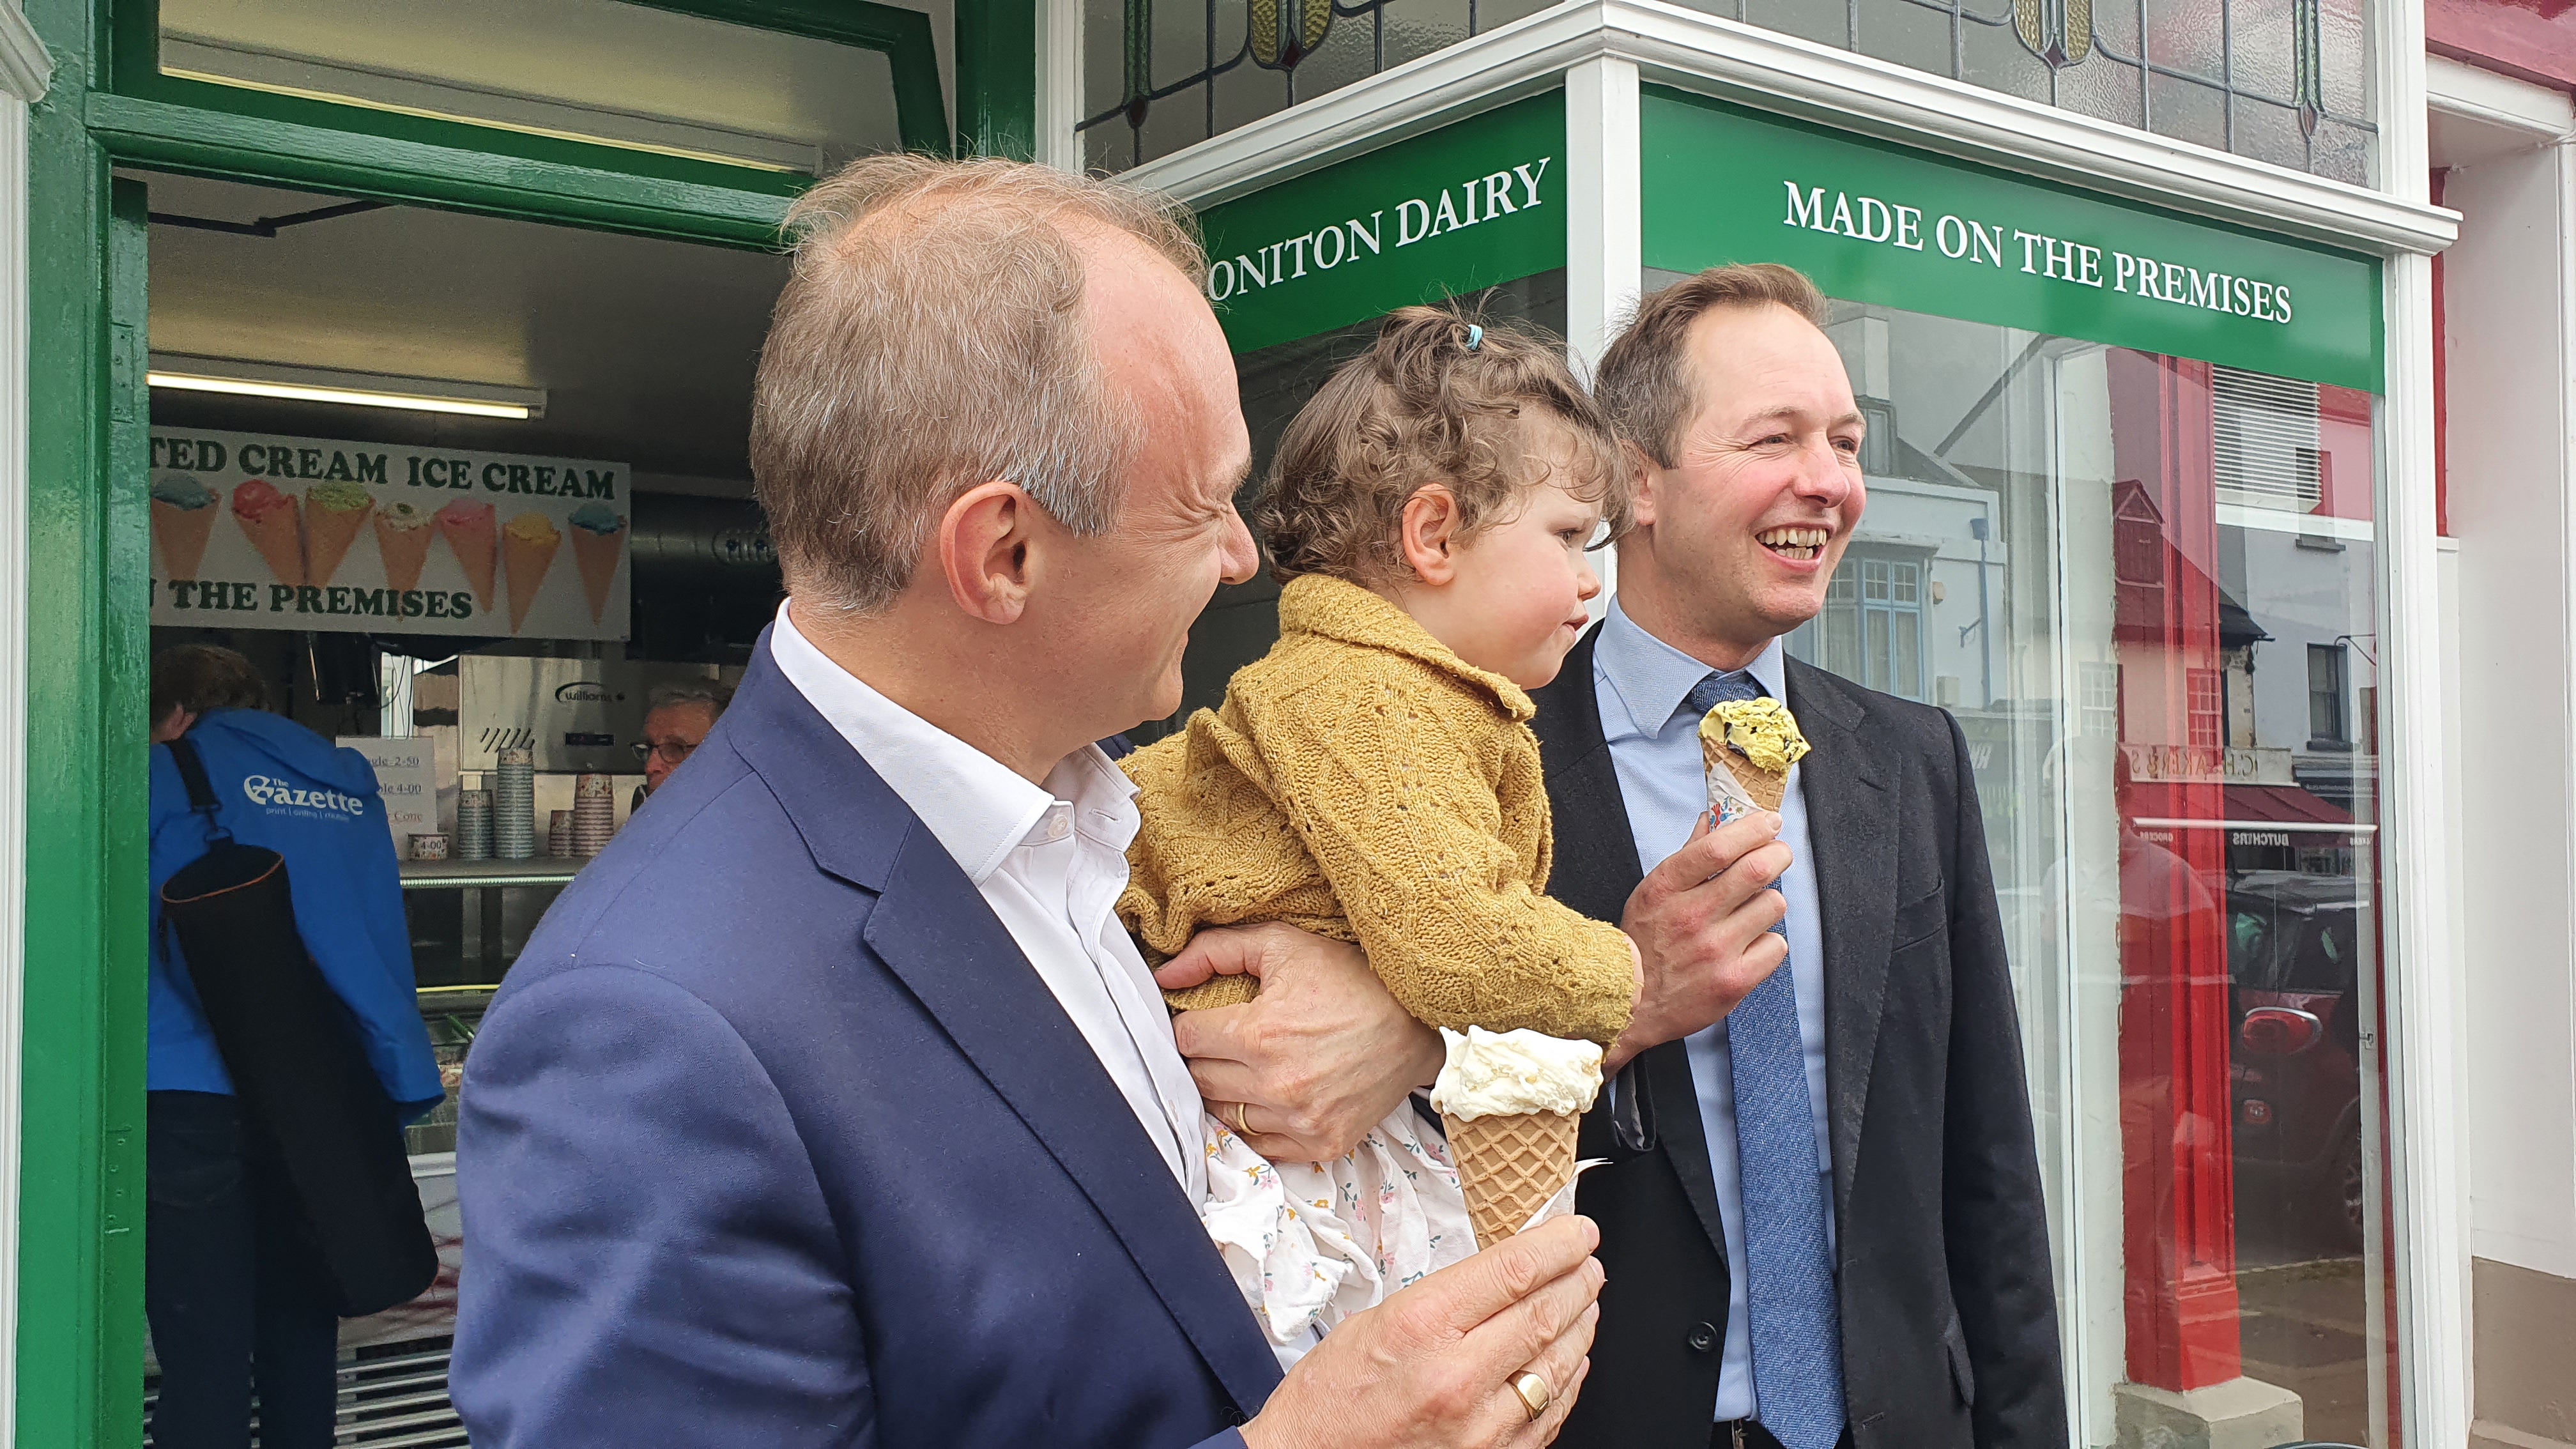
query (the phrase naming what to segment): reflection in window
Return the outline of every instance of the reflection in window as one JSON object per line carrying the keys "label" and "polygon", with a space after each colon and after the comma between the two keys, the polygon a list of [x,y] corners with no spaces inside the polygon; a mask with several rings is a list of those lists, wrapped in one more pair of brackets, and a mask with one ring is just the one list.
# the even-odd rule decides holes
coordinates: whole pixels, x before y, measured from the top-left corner
{"label": "reflection in window", "polygon": [[1865,506],[1818,619],[1789,636],[1790,653],[1874,688],[1948,708],[1974,773],[2020,1003],[2065,1311],[2084,1314],[2088,1348],[2072,1366],[2087,1446],[2108,1446],[2136,1400],[2241,1378],[2296,1396],[2308,1440],[2391,1446],[2391,1333],[2371,1294],[2389,1261],[2376,1104],[2380,1007],[2375,746],[2366,738],[2374,675],[2370,398],[2349,391],[2005,328],[1838,301],[1827,325],[1870,421]]}
{"label": "reflection in window", "polygon": [[2344,646],[2340,643],[2308,645],[2307,651],[2310,733],[2310,748],[2338,748],[2350,745],[2345,709],[2346,687]]}
{"label": "reflection in window", "polygon": [[1085,0],[1083,116],[1077,124],[1085,167],[1114,172],[1137,166],[1547,7],[1546,0]]}

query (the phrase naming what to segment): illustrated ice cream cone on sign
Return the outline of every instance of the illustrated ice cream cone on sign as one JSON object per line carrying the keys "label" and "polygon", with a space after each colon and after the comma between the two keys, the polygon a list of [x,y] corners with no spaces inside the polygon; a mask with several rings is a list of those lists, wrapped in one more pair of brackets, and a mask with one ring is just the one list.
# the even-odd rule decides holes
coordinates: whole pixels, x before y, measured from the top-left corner
{"label": "illustrated ice cream cone on sign", "polygon": [[448,542],[465,575],[478,613],[491,613],[496,607],[495,575],[498,543],[494,506],[488,503],[457,499],[440,508],[433,519],[438,533]]}
{"label": "illustrated ice cream cone on sign", "polygon": [[416,589],[434,533],[432,516],[412,503],[398,501],[386,505],[375,514],[373,521],[388,586],[399,593]]}
{"label": "illustrated ice cream cone on sign", "polygon": [[215,522],[220,494],[187,473],[164,474],[150,487],[153,538],[161,553],[166,578],[175,580],[196,579]]}
{"label": "illustrated ice cream cone on sign", "polygon": [[1575,1179],[1577,1135],[1581,1116],[1592,1104],[1601,1086],[1602,1049],[1592,1042],[1551,1037],[1527,1029],[1496,1033],[1472,1026],[1464,1034],[1442,1028],[1447,1057],[1431,1094],[1432,1107],[1441,1113],[1478,1248],[1488,1247],[1519,1232]]}
{"label": "illustrated ice cream cone on sign", "polygon": [[511,633],[519,632],[528,611],[563,541],[561,532],[541,513],[530,511],[516,516],[503,531],[501,541],[502,560],[508,585]]}
{"label": "illustrated ice cream cone on sign", "polygon": [[1811,750],[1785,703],[1768,697],[1720,703],[1703,718],[1699,732],[1711,809],[1723,824],[1753,809],[1778,810],[1790,769]]}
{"label": "illustrated ice cream cone on sign", "polygon": [[375,500],[365,489],[352,482],[337,481],[318,484],[306,494],[307,563],[310,583],[327,587],[353,543],[375,513]]}
{"label": "illustrated ice cream cone on sign", "polygon": [[576,509],[567,520],[593,624],[600,625],[626,540],[626,519],[594,500]]}
{"label": "illustrated ice cream cone on sign", "polygon": [[300,587],[308,581],[302,535],[300,498],[277,489],[265,480],[251,479],[235,487],[231,504],[232,516],[267,563],[276,582]]}

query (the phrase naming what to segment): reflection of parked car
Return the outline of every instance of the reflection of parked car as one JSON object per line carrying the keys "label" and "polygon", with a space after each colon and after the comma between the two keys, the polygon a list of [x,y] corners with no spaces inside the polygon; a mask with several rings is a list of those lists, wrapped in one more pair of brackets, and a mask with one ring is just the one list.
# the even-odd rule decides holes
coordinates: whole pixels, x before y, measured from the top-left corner
{"label": "reflection of parked car", "polygon": [[2288,1174],[2315,1208],[2316,1222],[2347,1249],[2360,1249],[2365,1214],[2359,1105],[2357,964],[2361,958],[2359,886],[2352,877],[2255,870],[2238,875],[2228,887],[2234,1154],[2238,1172]]}

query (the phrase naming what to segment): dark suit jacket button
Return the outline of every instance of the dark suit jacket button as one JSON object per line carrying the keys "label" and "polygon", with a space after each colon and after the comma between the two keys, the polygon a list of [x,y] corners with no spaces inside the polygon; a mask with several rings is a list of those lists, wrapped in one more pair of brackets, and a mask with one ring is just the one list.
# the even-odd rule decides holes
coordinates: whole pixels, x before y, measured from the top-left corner
{"label": "dark suit jacket button", "polygon": [[1703,1322],[1695,1325],[1688,1332],[1685,1340],[1692,1351],[1700,1353],[1712,1352],[1719,1344],[1719,1334],[1711,1324]]}

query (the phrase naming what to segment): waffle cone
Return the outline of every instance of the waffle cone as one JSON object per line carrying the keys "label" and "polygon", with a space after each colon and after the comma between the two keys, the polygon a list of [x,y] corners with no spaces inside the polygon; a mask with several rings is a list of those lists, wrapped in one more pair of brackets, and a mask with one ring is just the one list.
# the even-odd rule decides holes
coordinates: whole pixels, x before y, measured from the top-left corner
{"label": "waffle cone", "polygon": [[477,613],[494,612],[495,594],[495,562],[496,544],[492,533],[451,526],[443,517],[434,524],[441,535],[445,537],[465,574]]}
{"label": "waffle cone", "polygon": [[1511,1236],[1574,1177],[1580,1114],[1527,1113],[1481,1117],[1471,1121],[1443,1116],[1478,1248],[1489,1247]]}
{"label": "waffle cone", "polygon": [[417,588],[429,546],[434,536],[433,527],[394,528],[379,511],[373,523],[385,569],[387,585],[398,592],[408,592]]}
{"label": "waffle cone", "polygon": [[561,546],[560,537],[541,543],[534,543],[504,530],[501,553],[508,586],[511,632],[518,632],[542,582]]}
{"label": "waffle cone", "polygon": [[593,625],[601,623],[625,541],[625,528],[610,534],[596,534],[586,528],[575,527],[569,530],[586,593]]}
{"label": "waffle cone", "polygon": [[1785,794],[1786,773],[1774,773],[1758,768],[1741,753],[1704,735],[1701,739],[1705,770],[1712,775],[1721,767],[1728,770],[1747,796],[1763,809],[1777,811]]}
{"label": "waffle cone", "polygon": [[185,510],[155,498],[151,504],[153,538],[161,551],[166,577],[174,580],[197,578],[218,508],[212,505]]}
{"label": "waffle cone", "polygon": [[1162,994],[1169,1009],[1175,1012],[1216,1008],[1246,1004],[1255,999],[1259,989],[1258,979],[1248,974],[1214,976],[1196,987],[1163,990]]}
{"label": "waffle cone", "polygon": [[233,516],[268,565],[277,583],[302,587],[307,581],[301,524],[301,499],[289,494],[286,507],[271,510],[255,521],[244,519],[237,513]]}
{"label": "waffle cone", "polygon": [[316,585],[327,586],[360,532],[377,511],[371,502],[366,508],[346,510],[315,506],[308,510],[306,521],[309,581]]}

